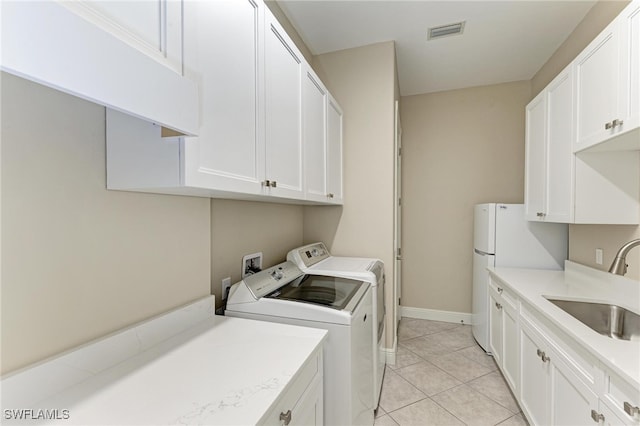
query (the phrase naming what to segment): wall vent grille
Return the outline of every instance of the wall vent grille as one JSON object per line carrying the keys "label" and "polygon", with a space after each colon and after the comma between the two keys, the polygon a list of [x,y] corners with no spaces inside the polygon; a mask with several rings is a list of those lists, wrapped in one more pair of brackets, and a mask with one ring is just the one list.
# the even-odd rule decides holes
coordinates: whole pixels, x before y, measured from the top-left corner
{"label": "wall vent grille", "polygon": [[465,21],[456,23],[442,26],[434,27],[428,29],[428,40],[431,40],[439,38],[462,34],[465,26]]}

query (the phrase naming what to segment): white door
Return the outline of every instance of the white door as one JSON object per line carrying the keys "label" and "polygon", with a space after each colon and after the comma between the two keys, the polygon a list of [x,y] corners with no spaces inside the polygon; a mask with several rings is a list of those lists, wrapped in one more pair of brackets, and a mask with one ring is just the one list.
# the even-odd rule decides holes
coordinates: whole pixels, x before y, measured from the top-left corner
{"label": "white door", "polygon": [[266,178],[271,184],[268,193],[272,195],[299,198],[303,196],[302,173],[302,135],[301,131],[302,111],[302,56],[273,15],[265,8],[265,83],[266,165]]}
{"label": "white door", "polygon": [[472,332],[475,339],[485,351],[490,351],[489,344],[489,275],[487,269],[488,266],[493,266],[495,257],[492,255],[488,255],[474,251],[473,256],[473,271],[472,294]]}
{"label": "white door", "polygon": [[474,243],[473,248],[485,253],[491,254],[495,253],[495,211],[496,209],[495,204],[479,204],[474,207]]}
{"label": "white door", "polygon": [[339,104],[328,94],[327,119],[327,146],[326,159],[327,163],[326,178],[327,201],[337,204],[342,204],[343,199],[343,113]]}
{"label": "white door", "polygon": [[[198,137],[186,138],[183,155],[185,163],[185,185],[206,188],[221,188],[235,192],[257,194],[261,192],[261,183],[264,173],[264,138],[261,128],[261,84],[258,79],[261,60],[258,54],[262,31],[262,10],[251,0],[227,0],[212,2],[189,2],[185,10],[185,63],[189,69],[200,70],[201,110],[200,132]],[[213,42],[210,40],[233,40],[233,43]]]}
{"label": "white door", "polygon": [[527,220],[543,220],[546,208],[545,203],[546,161],[545,162],[546,139],[546,91],[543,91],[526,106],[525,163],[525,213]]}
{"label": "white door", "polygon": [[402,130],[399,113],[399,104],[397,100],[395,103],[395,188],[394,193],[395,203],[394,220],[395,218],[394,246],[395,254],[394,277],[394,288],[395,292],[394,303],[396,312],[395,317],[394,330],[397,330],[399,322],[401,318],[401,313],[399,308],[401,296],[402,244],[402,159],[401,155],[402,147]]}
{"label": "white door", "polygon": [[326,179],[326,135],[327,91],[319,80],[311,70],[307,69],[303,79],[303,118],[304,168],[304,175],[305,199],[323,202],[327,200]]}
{"label": "white door", "polygon": [[575,59],[576,97],[576,133],[574,151],[589,147],[613,135],[619,130],[618,126],[606,125],[616,119],[621,119],[618,115],[619,77],[619,34],[614,21]]}
{"label": "white door", "polygon": [[546,198],[544,219],[551,222],[569,223],[573,222],[573,198],[574,156],[572,152],[573,128],[572,121],[573,107],[573,76],[571,67],[567,67],[547,88],[547,108],[546,115],[547,119],[546,164],[546,181],[545,188]]}

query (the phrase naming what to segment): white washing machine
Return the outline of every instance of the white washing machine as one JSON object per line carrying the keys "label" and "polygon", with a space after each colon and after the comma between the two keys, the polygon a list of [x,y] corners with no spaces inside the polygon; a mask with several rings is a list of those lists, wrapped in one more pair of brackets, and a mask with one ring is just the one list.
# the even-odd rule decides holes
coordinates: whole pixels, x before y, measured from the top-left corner
{"label": "white washing machine", "polygon": [[384,350],[385,340],[385,306],[384,291],[385,283],[384,264],[380,259],[332,256],[322,241],[291,250],[287,255],[287,260],[293,262],[305,273],[340,277],[365,281],[371,284],[372,290],[373,315],[372,328],[373,343],[372,347],[373,365],[373,396],[374,410],[378,407],[386,363],[386,355]]}
{"label": "white washing machine", "polygon": [[371,392],[373,381],[371,374],[373,363],[371,348],[373,341],[371,331],[373,317],[371,285],[366,281],[332,276],[306,275],[293,262],[285,262],[246,277],[232,286],[227,301],[225,315],[244,318],[319,328],[329,330],[323,349],[324,369],[323,385],[324,405],[324,422],[328,425],[372,425],[374,421],[374,410]]}

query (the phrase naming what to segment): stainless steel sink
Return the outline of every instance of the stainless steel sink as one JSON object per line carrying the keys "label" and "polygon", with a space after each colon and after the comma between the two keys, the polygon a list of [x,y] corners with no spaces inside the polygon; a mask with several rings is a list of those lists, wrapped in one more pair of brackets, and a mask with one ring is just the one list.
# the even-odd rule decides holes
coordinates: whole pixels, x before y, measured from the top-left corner
{"label": "stainless steel sink", "polygon": [[621,307],[615,305],[585,302],[561,300],[545,297],[548,300],[586,325],[600,334],[616,339],[635,341],[640,341],[640,315]]}

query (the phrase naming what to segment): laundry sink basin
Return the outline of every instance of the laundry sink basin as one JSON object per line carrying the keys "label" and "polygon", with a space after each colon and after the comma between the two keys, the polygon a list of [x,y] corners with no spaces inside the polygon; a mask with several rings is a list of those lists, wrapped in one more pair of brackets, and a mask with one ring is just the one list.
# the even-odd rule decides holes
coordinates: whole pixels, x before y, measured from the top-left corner
{"label": "laundry sink basin", "polygon": [[545,297],[548,300],[592,329],[600,334],[615,339],[635,341],[640,341],[640,315],[621,307],[614,305],[588,302],[572,301],[556,299]]}

